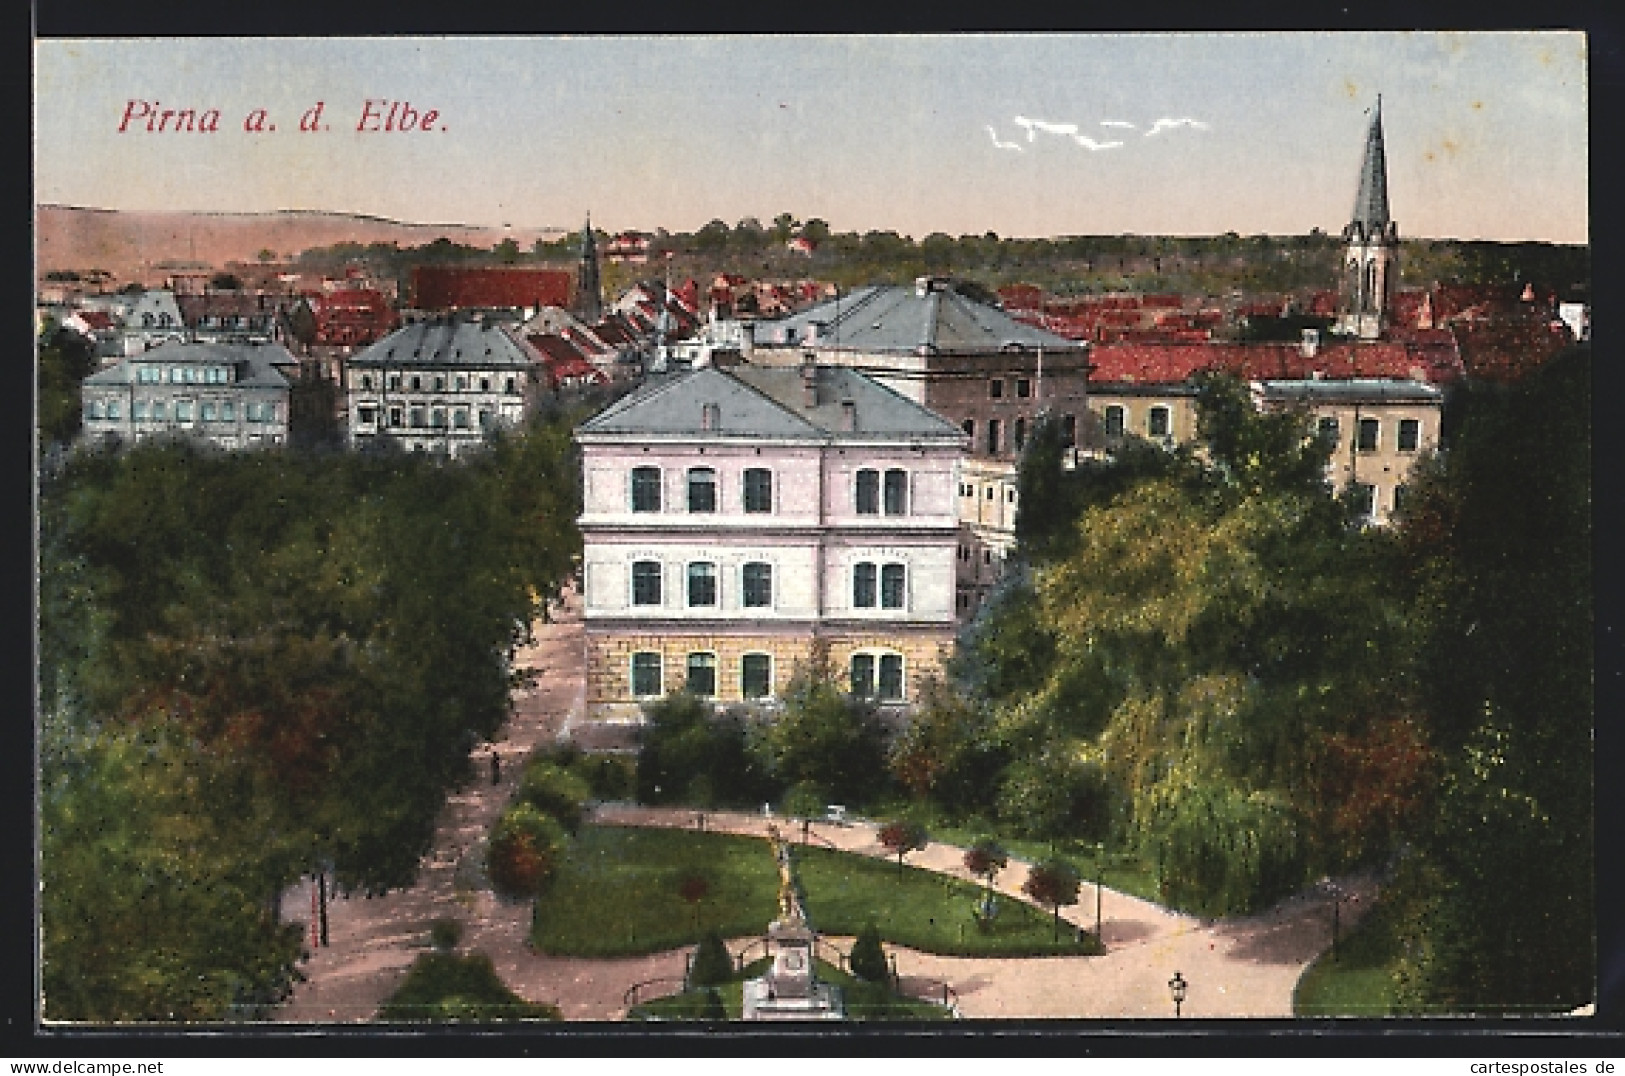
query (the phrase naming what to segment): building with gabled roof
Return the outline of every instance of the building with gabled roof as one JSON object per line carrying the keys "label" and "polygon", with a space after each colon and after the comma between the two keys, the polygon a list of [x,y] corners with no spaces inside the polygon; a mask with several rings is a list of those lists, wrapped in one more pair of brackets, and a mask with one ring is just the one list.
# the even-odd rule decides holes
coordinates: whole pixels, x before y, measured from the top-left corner
{"label": "building with gabled roof", "polygon": [[583,468],[583,594],[588,671],[587,718],[594,721],[637,721],[644,702],[683,687],[718,704],[749,703],[771,707],[798,665],[822,655],[850,689],[896,711],[916,699],[922,678],[938,671],[955,634],[956,489],[966,437],[953,424],[856,370],[822,365],[764,368],[741,363],[657,375],[577,428]]}
{"label": "building with gabled roof", "polygon": [[520,311],[523,319],[545,306],[567,307],[571,306],[573,274],[566,270],[525,267],[471,267],[420,265],[412,269],[412,305],[416,310],[442,312],[500,310]]}
{"label": "building with gabled roof", "polygon": [[500,427],[519,425],[533,408],[545,376],[543,357],[527,342],[504,327],[454,315],[405,325],[348,359],[345,370],[349,443],[363,449],[389,438],[409,451],[439,452],[455,457],[482,444],[487,433]]}
{"label": "building with gabled roof", "polygon": [[118,362],[115,366],[87,376],[81,384],[84,438],[129,443],[159,436],[187,436],[226,449],[275,447],[285,444],[289,435],[291,379],[298,362],[282,345],[168,342]]}

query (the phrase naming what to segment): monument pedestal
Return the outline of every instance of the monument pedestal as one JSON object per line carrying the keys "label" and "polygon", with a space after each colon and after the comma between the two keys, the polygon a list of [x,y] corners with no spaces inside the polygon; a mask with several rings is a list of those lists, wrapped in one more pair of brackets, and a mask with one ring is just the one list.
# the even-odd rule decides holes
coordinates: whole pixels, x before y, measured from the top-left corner
{"label": "monument pedestal", "polygon": [[802,919],[776,920],[770,924],[768,935],[772,945],[773,965],[763,977],[743,983],[743,1019],[843,1019],[844,1015],[839,988],[816,980],[813,964],[815,935]]}

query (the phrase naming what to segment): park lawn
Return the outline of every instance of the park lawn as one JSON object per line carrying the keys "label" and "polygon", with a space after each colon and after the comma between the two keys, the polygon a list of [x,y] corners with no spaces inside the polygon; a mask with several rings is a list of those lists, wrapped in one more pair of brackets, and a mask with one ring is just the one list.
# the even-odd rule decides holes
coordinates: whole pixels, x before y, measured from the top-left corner
{"label": "park lawn", "polygon": [[[777,913],[778,870],[765,840],[674,829],[589,826],[582,828],[546,893],[537,900],[532,941],[536,948],[550,955],[596,957],[638,955],[696,944],[703,931],[714,929],[724,937],[761,935]],[[1050,913],[1015,900],[1001,899],[1002,912],[991,932],[978,932],[971,915],[981,889],[971,883],[889,861],[813,847],[797,847],[797,868],[811,920],[822,934],[853,935],[873,921],[885,941],[930,953],[973,956],[1073,955],[1095,951],[1092,936],[1080,944],[1064,921],[1056,942]],[[695,872],[707,878],[709,892],[696,908],[683,900],[679,891],[683,878]]]}
{"label": "park lawn", "polygon": [[483,1023],[520,1020],[560,1020],[560,1014],[555,1007],[528,1002],[510,991],[495,972],[489,958],[483,954],[458,955],[446,952],[431,952],[419,956],[398,988],[380,1008],[376,1018],[379,1022],[472,1022]]}
{"label": "park lawn", "polygon": [[1293,993],[1294,1014],[1299,1017],[1379,1017],[1397,1013],[1393,986],[1395,969],[1401,954],[1393,923],[1393,909],[1389,904],[1378,903],[1355,928],[1340,938],[1335,960],[1330,951],[1322,954],[1302,975]]}
{"label": "park lawn", "polygon": [[[949,1019],[953,1016],[947,1007],[894,994],[887,984],[861,981],[819,959],[815,963],[817,978],[840,988],[846,1017],[855,1020],[912,1020],[929,1021]],[[702,988],[657,999],[634,1007],[628,1014],[629,1019],[688,1020],[702,1018],[705,993]],[[742,1019],[743,981],[761,976],[771,962],[763,958],[747,966],[735,980],[720,985],[716,988],[729,1020]]]}

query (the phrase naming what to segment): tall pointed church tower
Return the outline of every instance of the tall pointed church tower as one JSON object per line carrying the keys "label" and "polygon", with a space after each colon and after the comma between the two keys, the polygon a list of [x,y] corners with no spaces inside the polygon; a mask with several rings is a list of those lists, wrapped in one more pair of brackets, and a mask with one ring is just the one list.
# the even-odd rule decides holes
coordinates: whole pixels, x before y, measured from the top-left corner
{"label": "tall pointed church tower", "polygon": [[591,226],[589,213],[582,232],[581,249],[576,285],[575,315],[588,325],[598,324],[603,318],[603,301],[594,233]]}
{"label": "tall pointed church tower", "polygon": [[1342,233],[1346,243],[1339,290],[1339,314],[1335,331],[1365,339],[1377,339],[1383,331],[1394,285],[1397,281],[1399,240],[1397,226],[1390,218],[1380,98],[1379,94],[1369,128],[1352,220]]}

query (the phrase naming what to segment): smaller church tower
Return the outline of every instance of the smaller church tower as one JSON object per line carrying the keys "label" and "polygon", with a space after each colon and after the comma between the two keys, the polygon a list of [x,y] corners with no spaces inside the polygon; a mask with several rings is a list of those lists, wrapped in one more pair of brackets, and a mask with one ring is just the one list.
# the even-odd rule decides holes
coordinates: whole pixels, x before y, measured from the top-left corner
{"label": "smaller church tower", "polygon": [[580,258],[576,284],[575,315],[588,325],[598,324],[603,318],[603,302],[595,240],[589,213],[582,233]]}
{"label": "smaller church tower", "polygon": [[1383,332],[1394,287],[1397,282],[1399,241],[1397,226],[1390,217],[1381,113],[1381,99],[1379,94],[1368,133],[1353,216],[1342,234],[1346,244],[1340,279],[1337,332],[1368,340],[1378,338]]}

